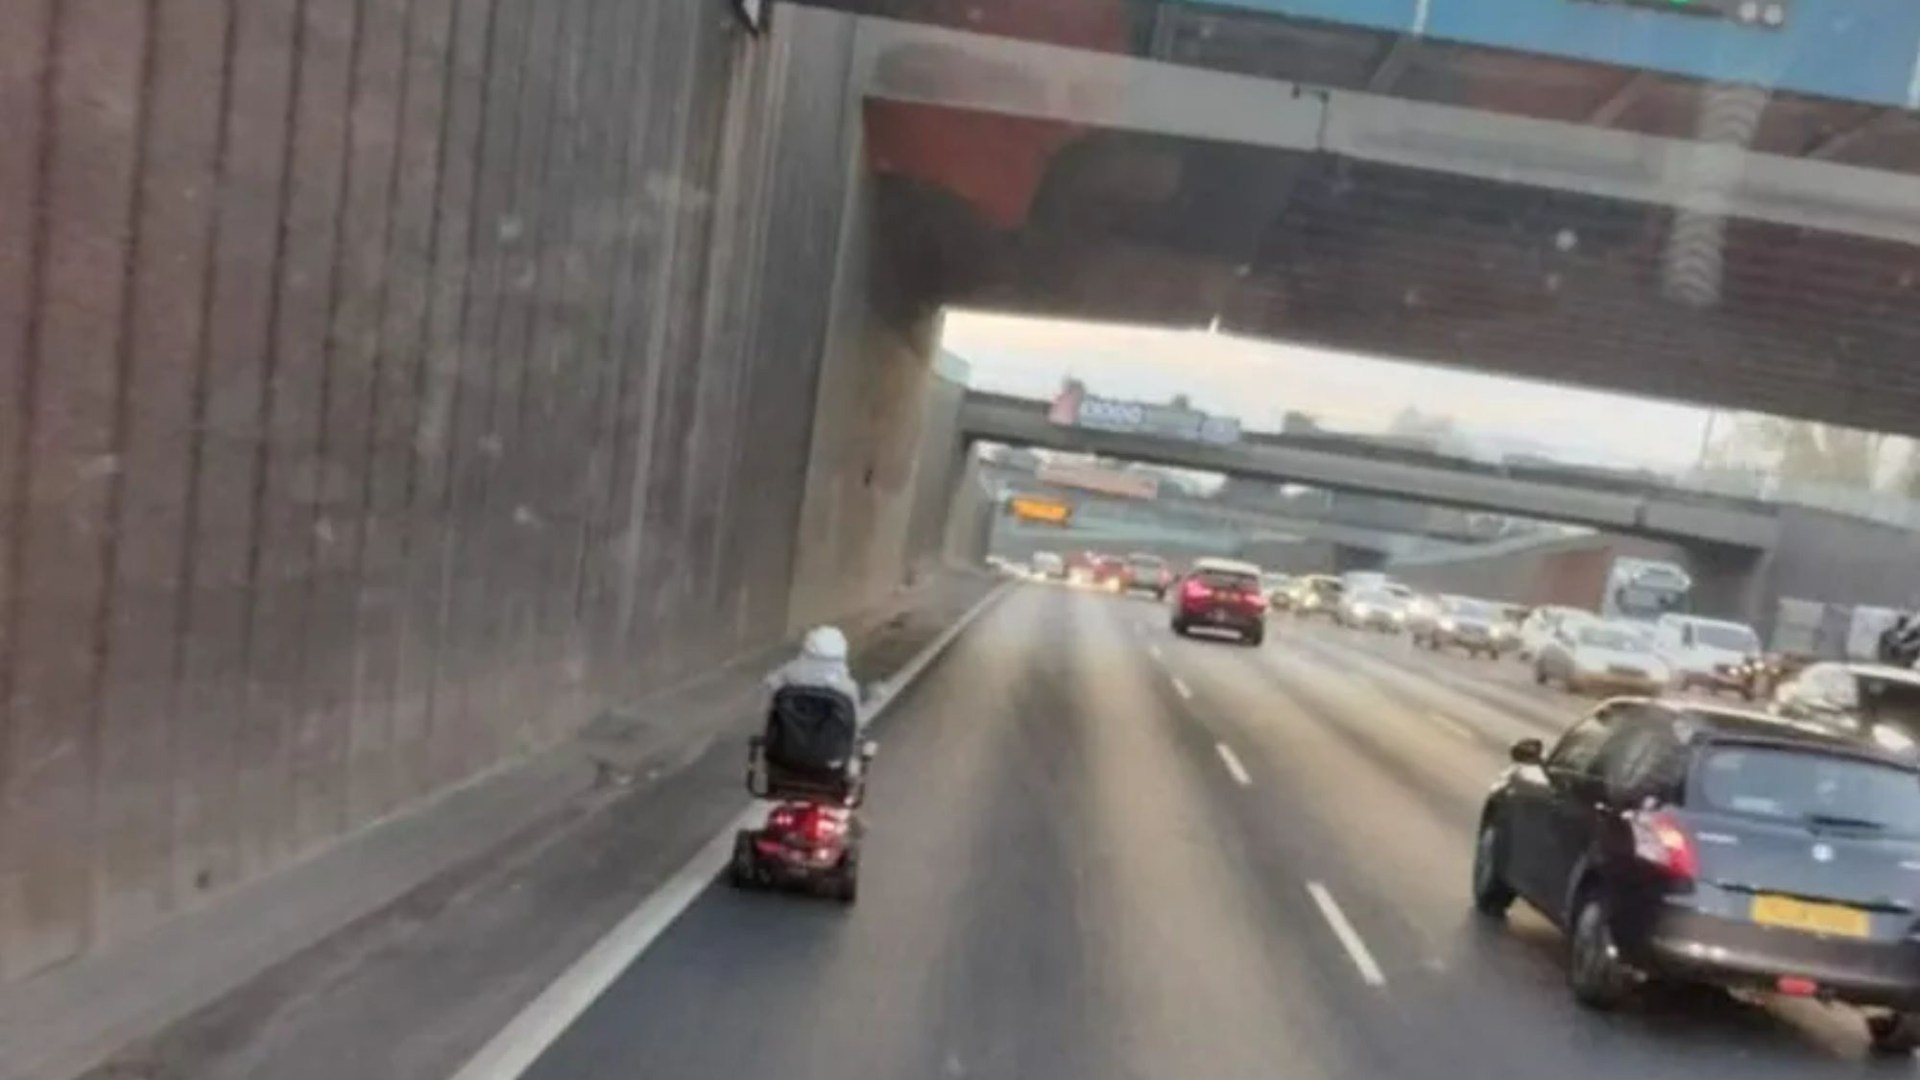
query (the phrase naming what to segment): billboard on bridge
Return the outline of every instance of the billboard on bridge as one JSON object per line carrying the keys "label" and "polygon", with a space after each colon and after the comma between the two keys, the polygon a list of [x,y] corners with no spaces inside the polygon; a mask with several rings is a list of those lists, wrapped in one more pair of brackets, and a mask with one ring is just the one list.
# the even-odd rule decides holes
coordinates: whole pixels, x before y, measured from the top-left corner
{"label": "billboard on bridge", "polygon": [[1126,498],[1149,500],[1158,498],[1159,478],[1153,474],[1130,471],[1091,464],[1050,461],[1039,466],[1034,473],[1037,479],[1046,483]]}
{"label": "billboard on bridge", "polygon": [[1221,444],[1237,443],[1242,435],[1238,418],[1211,415],[1182,404],[1158,404],[1095,396],[1087,393],[1082,385],[1075,380],[1062,390],[1050,406],[1048,417],[1055,424],[1122,433]]}

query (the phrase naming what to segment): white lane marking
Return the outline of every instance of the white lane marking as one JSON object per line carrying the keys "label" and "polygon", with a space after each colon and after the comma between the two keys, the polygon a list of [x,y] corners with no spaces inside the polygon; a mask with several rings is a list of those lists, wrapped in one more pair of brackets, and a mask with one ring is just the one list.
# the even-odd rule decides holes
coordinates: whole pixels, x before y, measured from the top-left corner
{"label": "white lane marking", "polygon": [[1367,946],[1325,886],[1318,882],[1309,882],[1306,887],[1321,913],[1359,971],[1363,982],[1373,986],[1383,986],[1387,979]]}
{"label": "white lane marking", "polygon": [[1182,699],[1187,700],[1192,700],[1193,694],[1191,689],[1177,674],[1169,677],[1173,687]]}
{"label": "white lane marking", "polygon": [[1151,656],[1157,661],[1163,660],[1163,654],[1160,648],[1157,644],[1149,644],[1148,649]]}
{"label": "white lane marking", "polygon": [[1478,741],[1477,733],[1462,722],[1444,713],[1436,711],[1429,711],[1427,715],[1430,721],[1457,737],[1467,741]]}
{"label": "white lane marking", "polygon": [[1250,786],[1252,782],[1250,775],[1232,749],[1224,743],[1216,742],[1216,750],[1226,769],[1240,786]]}
{"label": "white lane marking", "polygon": [[[711,885],[730,859],[735,831],[759,824],[762,808],[750,803],[670,878],[646,898],[500,1030],[452,1076],[452,1080],[517,1080],[586,1011],[623,972]],[[872,719],[878,719],[899,697],[899,691],[919,675],[1009,587],[1003,583],[977,602],[884,684],[883,696],[871,708]]]}

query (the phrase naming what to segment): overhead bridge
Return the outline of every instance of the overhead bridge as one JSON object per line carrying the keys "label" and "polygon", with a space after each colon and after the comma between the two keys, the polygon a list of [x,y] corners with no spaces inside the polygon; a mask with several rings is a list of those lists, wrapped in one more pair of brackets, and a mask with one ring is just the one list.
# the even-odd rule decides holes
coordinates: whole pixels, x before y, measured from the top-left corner
{"label": "overhead bridge", "polygon": [[1309,440],[1283,435],[1250,435],[1235,444],[1213,444],[1063,425],[1050,422],[1044,402],[971,393],[961,408],[960,425],[962,439],[1094,454],[1120,459],[1378,495],[1594,527],[1620,533],[1753,551],[1770,550],[1779,535],[1778,513],[1770,504],[1705,496],[1673,489],[1622,490],[1620,485],[1570,470],[1562,476],[1531,468],[1523,476],[1502,468],[1436,455],[1379,456],[1305,445]]}
{"label": "overhead bridge", "polygon": [[[848,69],[887,234],[901,247],[888,279],[921,283],[948,305],[1066,318],[1190,326],[1747,410],[1920,435],[1920,380],[1910,359],[1920,338],[1920,160],[1884,160],[1891,144],[1920,145],[1903,110],[1861,100],[1825,103],[1541,55],[1477,51],[1350,28],[1336,36],[1283,16],[1154,3],[1154,32],[1043,34],[1038,12],[1122,13],[1118,0],[950,5],[924,0],[842,0],[858,9],[932,18],[929,9],[984,12],[970,29],[863,18]],[[1876,33],[1823,44],[1820,56],[1877,58],[1888,41],[1915,42],[1912,20],[1891,10],[1859,18]],[[1556,0],[1551,8],[1592,8],[1562,27],[1562,43],[1619,37],[1651,16]],[[1327,39],[1387,55],[1333,69]],[[1738,53],[1761,31],[1699,26],[1707,36]],[[1469,6],[1437,1],[1435,19]],[[1832,21],[1805,13],[1805,33]]]}

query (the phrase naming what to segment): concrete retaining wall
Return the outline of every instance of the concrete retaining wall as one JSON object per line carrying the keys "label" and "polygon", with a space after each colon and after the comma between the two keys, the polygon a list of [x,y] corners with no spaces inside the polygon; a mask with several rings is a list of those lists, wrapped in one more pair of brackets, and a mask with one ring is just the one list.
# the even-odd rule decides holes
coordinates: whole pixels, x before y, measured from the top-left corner
{"label": "concrete retaining wall", "polygon": [[[156,0],[20,0],[0,40],[0,530],[0,978],[35,971],[124,936],[573,728],[605,705],[784,632],[799,557],[793,536],[815,424],[812,403],[844,198],[845,74],[851,30],[841,17],[782,9],[773,40],[747,40],[723,0]],[[897,420],[849,530],[904,532],[910,415]],[[899,567],[884,561],[821,606],[844,609],[878,592]],[[903,362],[900,393],[924,377]]]}

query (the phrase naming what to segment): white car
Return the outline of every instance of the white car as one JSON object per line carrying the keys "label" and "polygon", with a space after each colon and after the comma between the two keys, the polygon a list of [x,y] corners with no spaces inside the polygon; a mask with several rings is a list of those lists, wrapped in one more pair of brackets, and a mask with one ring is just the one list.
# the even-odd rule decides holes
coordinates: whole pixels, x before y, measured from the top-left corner
{"label": "white car", "polygon": [[1661,657],[1672,671],[1675,684],[1682,689],[1696,686],[1745,692],[1747,685],[1742,666],[1762,653],[1759,638],[1752,628],[1742,623],[1683,615],[1668,614],[1661,617],[1655,626],[1656,646]]}
{"label": "white car", "polygon": [[1658,695],[1669,683],[1672,673],[1656,653],[1649,628],[1639,624],[1576,619],[1564,621],[1554,636],[1541,646],[1534,660],[1534,676],[1538,683],[1558,682],[1571,692],[1625,692]]}
{"label": "white car", "polygon": [[1519,646],[1518,651],[1520,659],[1530,661],[1538,656],[1542,647],[1554,638],[1563,624],[1570,620],[1597,621],[1597,616],[1582,609],[1560,606],[1541,606],[1533,609],[1522,622],[1518,631]]}
{"label": "white car", "polygon": [[1355,628],[1397,632],[1405,626],[1408,601],[1385,587],[1347,591],[1336,617],[1342,625]]}

